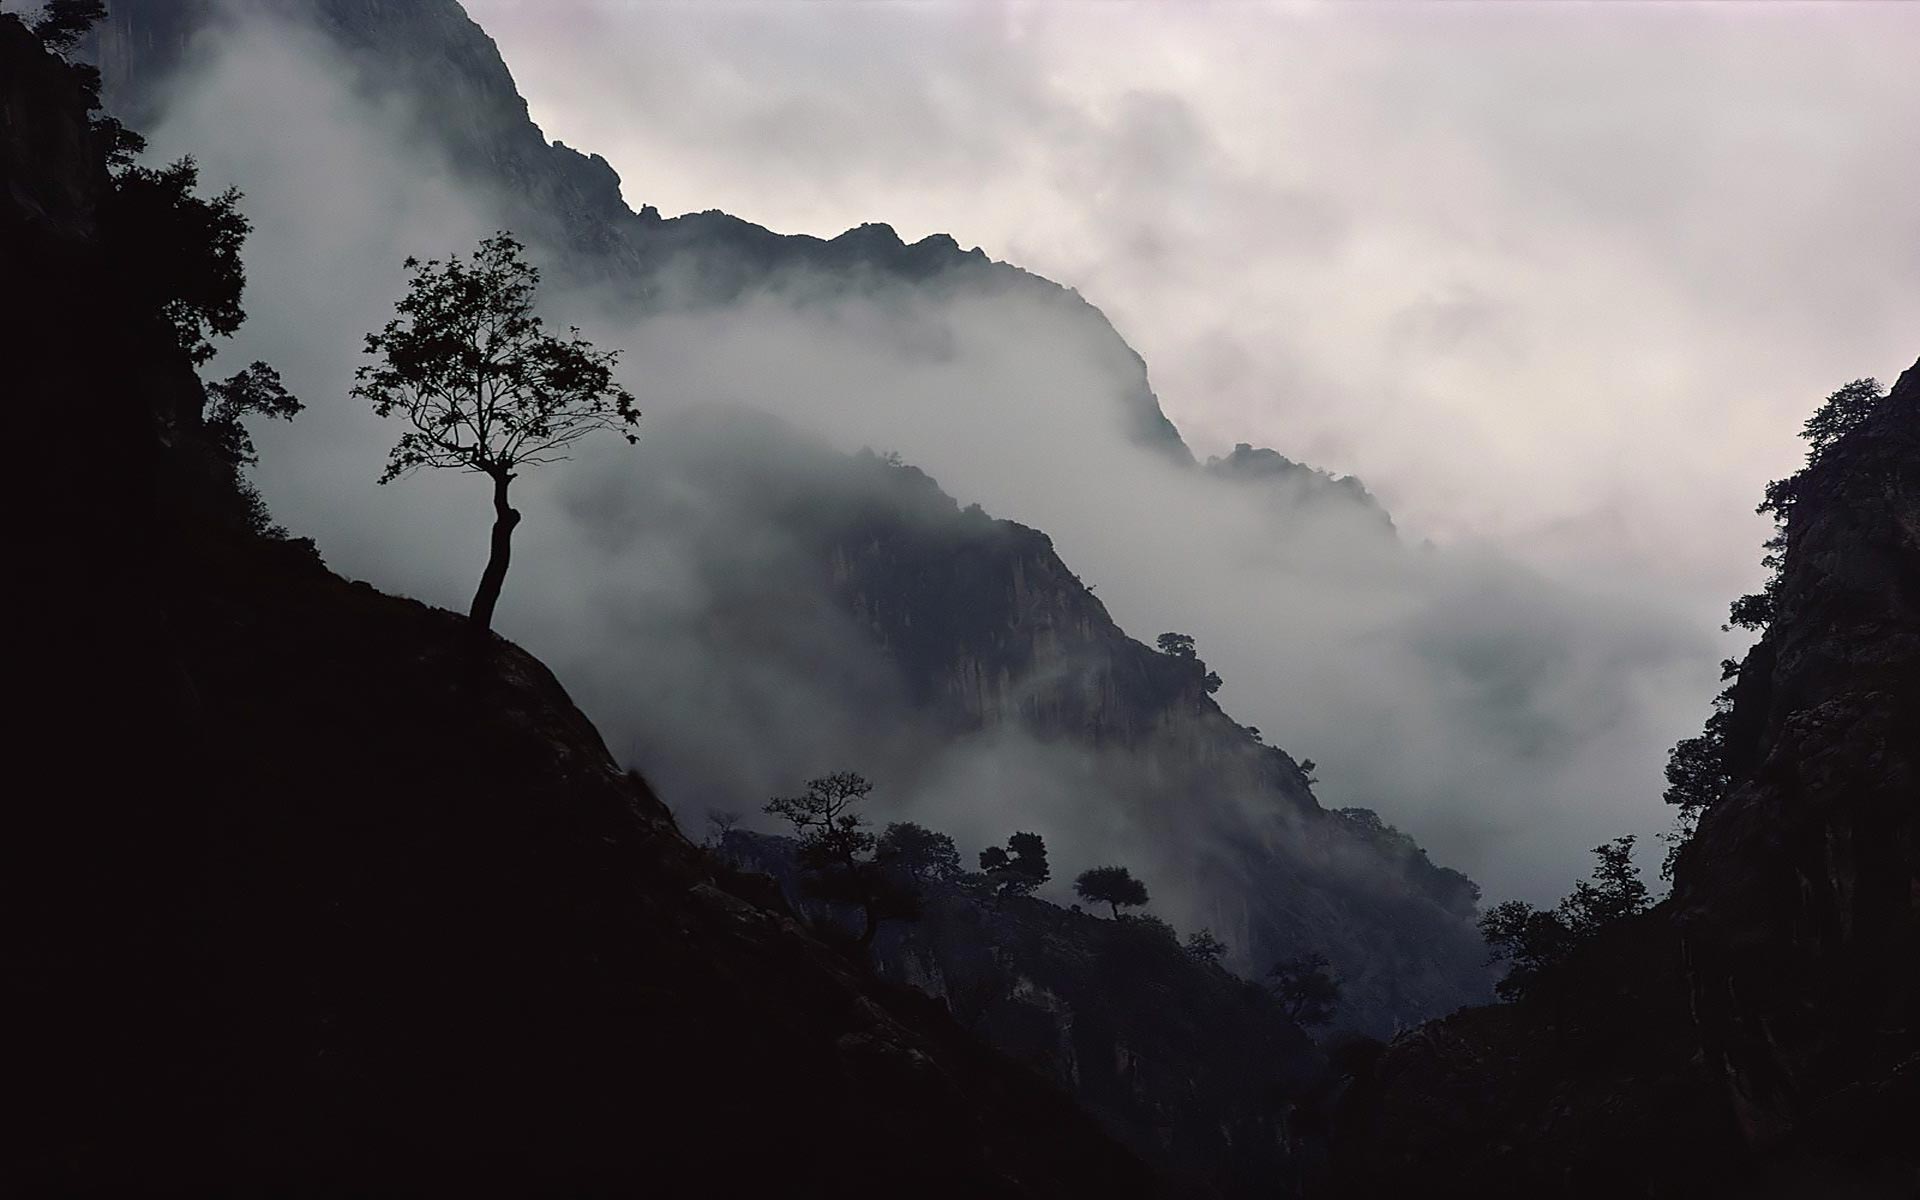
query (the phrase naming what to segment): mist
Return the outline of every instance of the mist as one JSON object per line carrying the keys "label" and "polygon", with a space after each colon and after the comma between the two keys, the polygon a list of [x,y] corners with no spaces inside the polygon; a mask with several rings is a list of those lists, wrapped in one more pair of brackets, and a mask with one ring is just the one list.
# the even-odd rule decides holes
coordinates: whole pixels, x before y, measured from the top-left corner
{"label": "mist", "polygon": [[[641,447],[584,445],[575,462],[530,473],[515,486],[524,518],[496,627],[550,662],[622,760],[646,769],[694,832],[710,808],[747,808],[824,770],[857,769],[875,779],[878,819],[915,819],[956,834],[966,854],[1021,827],[1044,833],[1060,865],[1155,854],[1131,810],[1105,802],[1108,767],[1002,730],[947,746],[896,704],[897,679],[853,622],[801,585],[747,623],[779,638],[744,645],[714,606],[753,580],[803,578],[802,557],[748,492],[767,479],[839,480],[847,453],[869,445],[925,470],[957,501],[1041,529],[1133,637],[1184,630],[1227,683],[1218,698],[1231,716],[1318,768],[1322,804],[1371,807],[1498,897],[1556,898],[1588,867],[1587,848],[1624,832],[1649,837],[1667,823],[1658,799],[1666,746],[1698,728],[1727,648],[1692,596],[1660,596],[1631,575],[1553,573],[1492,541],[1458,536],[1441,545],[1383,535],[1363,512],[1222,482],[1139,447],[1121,418],[1126,379],[1111,361],[1073,352],[1085,333],[1060,307],[1020,288],[990,296],[880,287],[853,292],[790,276],[723,306],[635,315],[593,292],[546,288],[546,310],[623,354],[622,376],[646,410]],[[196,154],[210,188],[235,183],[247,193],[250,322],[224,359],[274,361],[309,408],[292,427],[260,428],[260,484],[279,521],[315,540],[336,570],[433,603],[463,610],[485,557],[487,515],[479,481],[448,474],[373,485],[395,433],[348,396],[362,334],[384,321],[403,286],[402,258],[463,252],[501,220],[503,200],[462,185],[410,131],[410,116],[309,33],[253,20],[234,29],[182,88],[151,135],[153,160]],[[1198,921],[1177,877],[1147,871],[1176,920]],[[1470,465],[1486,450],[1462,434],[1444,452]]]}

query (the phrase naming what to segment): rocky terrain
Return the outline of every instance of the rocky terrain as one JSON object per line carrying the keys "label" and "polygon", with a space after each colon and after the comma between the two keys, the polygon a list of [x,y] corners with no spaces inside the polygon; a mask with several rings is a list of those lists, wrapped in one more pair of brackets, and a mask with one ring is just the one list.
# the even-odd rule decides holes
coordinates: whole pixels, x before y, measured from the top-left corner
{"label": "rocky terrain", "polygon": [[83,76],[51,55],[11,16],[0,20],[0,262],[40,283],[35,306],[9,314],[21,349],[8,360],[8,391],[48,446],[86,441],[88,468],[47,470],[24,564],[43,585],[21,684],[39,698],[24,734],[48,779],[14,815],[8,872],[20,934],[7,940],[4,992],[25,1037],[7,1072],[28,1118],[9,1127],[4,1190],[21,1194],[493,1192],[600,1194],[685,1186],[744,1193],[1151,1196],[1154,1177],[1047,1083],[984,1048],[931,999],[875,979],[801,932],[787,913],[736,895],[639,778],[622,772],[546,668],[508,643],[476,644],[464,619],[337,578],[302,541],[254,530],[204,418],[206,396],[156,296],[182,295],[201,249],[184,241],[152,256],[125,242],[103,131],[89,123]]}
{"label": "rocky terrain", "polygon": [[1397,1039],[1378,1061],[1354,1071],[1335,1135],[1346,1195],[1366,1196],[1446,1178],[1458,1194],[1912,1196],[1920,1177],[1912,1130],[1920,1125],[1920,1048],[1915,1044],[1916,970],[1920,963],[1920,860],[1914,839],[1920,784],[1920,364],[1914,365],[1861,425],[1842,437],[1795,479],[1774,618],[1739,669],[1725,755],[1733,786],[1707,810],[1676,862],[1673,897],[1583,949],[1551,989],[1516,1005],[1468,1010]]}
{"label": "rocky terrain", "polygon": [[[1071,803],[1077,820],[1098,802],[1164,878],[1194,881],[1186,923],[1213,926],[1234,946],[1234,967],[1255,974],[1280,957],[1317,950],[1332,957],[1348,981],[1346,1021],[1379,1034],[1485,996],[1489,980],[1472,920],[1476,888],[1367,813],[1351,818],[1323,810],[1295,759],[1228,717],[1205,689],[1206,667],[1161,655],[1127,636],[1040,531],[963,512],[934,486],[872,485],[873,465],[838,463],[784,475],[771,503],[768,460],[803,452],[712,448],[681,438],[670,421],[650,417],[647,437],[660,449],[635,476],[670,473],[738,522],[694,545],[717,594],[699,625],[714,654],[758,672],[757,655],[791,662],[802,675],[846,682],[833,707],[867,711],[867,724],[900,729],[892,747],[858,744],[848,762],[897,783],[938,747],[979,745],[1001,732],[1035,740],[1061,760],[1078,754],[1072,784],[1034,786],[1036,804]],[[316,32],[354,67],[359,90],[405,102],[421,145],[435,149],[515,227],[563,251],[561,269],[648,313],[722,304],[747,290],[828,292],[911,286],[915,295],[1018,299],[1062,316],[1058,356],[1122,378],[1113,419],[1212,487],[1263,490],[1278,510],[1302,503],[1350,514],[1355,534],[1393,543],[1393,524],[1362,485],[1248,446],[1202,467],[1160,410],[1141,360],[1098,311],[1070,290],[937,236],[907,246],[885,225],[864,225],[832,239],[780,235],[717,211],[672,218],[628,208],[609,165],[542,137],[492,41],[453,1],[278,0],[245,10],[255,19],[274,13]],[[229,15],[212,5],[120,0],[96,41],[111,106],[137,118],[157,115],[176,72],[191,67]],[[725,764],[694,758],[693,738],[653,735],[640,762],[682,809],[756,807],[768,784],[730,786]],[[824,608],[835,608],[873,666],[815,665]],[[820,739],[820,707],[755,714],[769,746]],[[745,527],[756,544],[782,534],[806,553],[771,567],[728,555]],[[661,512],[701,520],[654,487],[624,517],[637,528]]]}

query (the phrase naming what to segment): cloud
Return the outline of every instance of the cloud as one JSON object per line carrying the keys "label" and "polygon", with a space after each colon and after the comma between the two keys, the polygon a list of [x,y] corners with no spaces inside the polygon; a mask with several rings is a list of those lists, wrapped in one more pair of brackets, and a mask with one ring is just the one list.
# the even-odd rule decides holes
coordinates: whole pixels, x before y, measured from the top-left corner
{"label": "cloud", "polygon": [[[1080,856],[1113,857],[1142,841],[1131,816],[1075,783],[1041,814],[1010,779],[1071,779],[1087,766],[1008,734],[947,749],[915,720],[879,721],[899,684],[844,615],[802,588],[753,614],[715,608],[759,578],[792,576],[806,556],[717,484],[742,472],[839,470],[744,425],[699,426],[700,413],[762,408],[829,453],[867,445],[900,451],[962,501],[1041,528],[1135,636],[1185,629],[1226,679],[1227,710],[1319,767],[1326,804],[1373,806],[1500,895],[1552,898],[1586,867],[1586,846],[1665,823],[1657,798],[1664,747],[1698,727],[1724,646],[1710,631],[1751,556],[1749,432],[1717,439],[1701,430],[1790,429],[1807,396],[1754,401],[1750,424],[1726,416],[1734,399],[1788,390],[1707,327],[1725,305],[1685,263],[1648,274],[1699,201],[1624,182],[1591,196],[1576,151],[1543,146],[1535,114],[1484,129],[1542,75],[1492,27],[1428,16],[1458,60],[1415,56],[1409,30],[1257,10],[1214,10],[1218,23],[1120,9],[1108,36],[1082,46],[1055,10],[865,7],[802,21],[783,9],[575,8],[572,22],[479,5],[544,113],[565,106],[569,142],[618,152],[636,203],[665,185],[714,191],[679,207],[828,214],[871,189],[862,219],[955,221],[954,228],[1113,302],[1204,451],[1249,439],[1361,474],[1432,547],[1392,547],[1342,514],[1274,503],[1138,451],[1118,415],[1128,364],[1061,352],[1082,337],[1061,308],[1030,295],[757,291],[724,308],[631,319],[585,295],[550,294],[553,312],[626,351],[627,379],[649,413],[643,447],[602,446],[517,484],[527,516],[498,624],[553,662],[620,755],[658,770],[683,812],[738,805],[855,758],[898,781],[901,810],[969,839],[998,840],[1023,812]],[[459,251],[493,226],[495,199],[463,190],[409,134],[410,116],[303,34],[255,23],[237,30],[153,132],[156,154],[197,153],[210,184],[240,183],[252,218],[250,323],[233,355],[273,359],[310,406],[294,428],[260,430],[263,488],[283,521],[315,536],[337,568],[451,607],[463,607],[485,555],[484,495],[474,480],[447,476],[372,487],[392,433],[346,396],[360,341],[400,294],[402,256]],[[1683,406],[1706,379],[1713,406]]]}

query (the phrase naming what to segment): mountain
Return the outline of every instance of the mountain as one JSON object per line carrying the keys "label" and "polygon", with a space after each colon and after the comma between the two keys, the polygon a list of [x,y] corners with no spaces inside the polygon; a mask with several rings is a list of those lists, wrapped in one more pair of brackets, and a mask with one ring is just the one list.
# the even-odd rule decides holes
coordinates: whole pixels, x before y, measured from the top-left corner
{"label": "mountain", "polygon": [[17,669],[28,803],[10,806],[5,1001],[23,1036],[7,1074],[29,1111],[7,1129],[6,1191],[27,1194],[615,1193],[697,1186],[721,1193],[1144,1196],[1158,1194],[1153,1176],[1040,1079],[982,1047],[933,1000],[878,980],[802,932],[789,914],[728,891],[728,873],[687,842],[643,779],[621,770],[546,667],[508,642],[477,642],[464,619],[333,576],[308,543],[262,527],[180,334],[222,252],[193,202],[108,175],[109,132],[88,121],[86,81],[9,15],[0,20],[0,261],[35,294],[9,314],[8,392],[40,445],[85,446],[86,460],[44,457],[32,485],[50,507],[23,530],[20,564],[37,580]]}
{"label": "mountain", "polygon": [[1920,791],[1920,409],[1920,363],[1913,365],[1865,420],[1819,454],[1794,481],[1773,618],[1738,670],[1723,755],[1731,786],[1707,809],[1675,862],[1673,896],[1650,912],[1611,928],[1568,962],[1550,994],[1458,1014],[1411,1032],[1352,1073],[1334,1144],[1348,1194],[1368,1197],[1445,1178],[1458,1194],[1910,1196],[1920,1178],[1920,1054],[1914,1023],[1920,967],[1920,861],[1914,831]]}
{"label": "mountain", "polygon": [[[914,920],[883,922],[872,951],[878,972],[942,999],[965,1026],[1006,1054],[1034,1068],[1097,1117],[1106,1129],[1194,1196],[1248,1197],[1293,1194],[1319,1147],[1298,1111],[1323,1073],[1322,1055],[1265,990],[1184,949],[1168,927],[1151,919],[1104,919],[1028,897],[988,897],[979,887],[935,875],[915,880],[922,910]],[[771,876],[790,905],[845,936],[859,932],[846,911],[811,897],[796,863],[793,839],[732,829],[714,839],[716,854],[743,869]]]}
{"label": "mountain", "polygon": [[[644,686],[597,682],[585,699],[590,712],[622,714],[617,736],[682,813],[757,805],[804,774],[857,765],[898,796],[939,796],[949,814],[925,819],[984,842],[1007,835],[986,826],[995,813],[1082,838],[1084,854],[1126,858],[1152,873],[1183,926],[1212,926],[1233,946],[1235,967],[1257,974],[1279,958],[1320,950],[1347,978],[1345,1022],[1380,1033],[1485,996],[1488,979],[1472,917],[1477,889],[1368,811],[1326,812],[1296,760],[1224,714],[1209,692],[1204,664],[1159,654],[1128,636],[1039,530],[964,510],[922,474],[815,452],[782,433],[654,411],[628,479],[580,481],[569,494],[570,514],[595,546],[657,546],[697,584],[698,606],[641,588],[610,623]],[[825,296],[871,296],[882,310],[948,301],[1017,312],[1047,322],[1041,375],[1070,368],[1114,381],[1112,409],[1089,414],[1223,498],[1256,496],[1279,516],[1302,504],[1348,516],[1355,537],[1393,546],[1393,524],[1363,487],[1249,446],[1201,467],[1160,409],[1141,360],[1099,312],[1070,290],[936,235],[907,246],[885,225],[866,224],[832,239],[777,234],[717,211],[671,218],[628,208],[606,162],[543,139],[492,41],[450,0],[278,0],[243,11],[284,15],[347,61],[355,90],[408,117],[415,137],[514,228],[556,250],[558,271],[627,314],[684,315],[770,294],[817,306]],[[157,119],[174,82],[195,66],[234,11],[217,5],[120,0],[94,45],[116,111]],[[939,363],[943,345],[907,349]]]}

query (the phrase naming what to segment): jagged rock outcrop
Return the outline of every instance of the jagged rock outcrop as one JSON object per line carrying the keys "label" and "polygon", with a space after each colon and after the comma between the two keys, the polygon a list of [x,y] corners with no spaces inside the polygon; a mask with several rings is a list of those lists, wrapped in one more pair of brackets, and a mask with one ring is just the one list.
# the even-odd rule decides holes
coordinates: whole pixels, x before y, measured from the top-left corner
{"label": "jagged rock outcrop", "polygon": [[[1027,897],[988,898],[952,881],[919,879],[925,911],[915,920],[884,923],[871,951],[881,973],[940,998],[966,1027],[1070,1093],[1120,1139],[1191,1194],[1230,1197],[1295,1195],[1313,1152],[1301,1153],[1293,1110],[1322,1071],[1321,1055],[1260,987],[1189,954],[1165,927],[1129,918],[1104,919]],[[830,925],[846,915],[809,896],[795,862],[792,839],[731,831],[719,839],[716,853],[744,868],[774,877],[792,907]]]}
{"label": "jagged rock outcrop", "polygon": [[1335,1135],[1340,1195],[1369,1196],[1445,1178],[1450,1194],[1910,1196],[1920,1184],[1920,1051],[1914,1031],[1916,971],[1920,971],[1920,860],[1914,837],[1920,802],[1920,364],[1913,366],[1864,422],[1827,449],[1795,480],[1774,618],[1739,670],[1725,753],[1733,786],[1707,810],[1676,862],[1674,895],[1649,913],[1611,929],[1557,971],[1548,988],[1516,1005],[1468,1011],[1411,1032],[1353,1075]]}
{"label": "jagged rock outcrop", "polygon": [[331,575],[304,543],[246,532],[195,479],[209,450],[199,420],[204,394],[133,265],[112,256],[100,216],[109,186],[103,136],[89,127],[81,84],[11,16],[0,16],[0,261],[38,289],[12,325],[6,384],[38,446],[87,449],[43,482],[23,564],[43,583],[17,681],[28,714],[22,753],[46,769],[11,813],[5,1004],[21,1035],[7,1077],[29,1111],[6,1130],[6,1190],[23,1194],[516,1194],[1155,1195],[1153,1177],[1053,1089],[981,1046],[929,999],[875,980],[797,929],[790,917],[728,891],[723,872],[686,841],[644,782],[616,770],[598,736],[543,665],[507,643],[477,646],[465,620]]}

